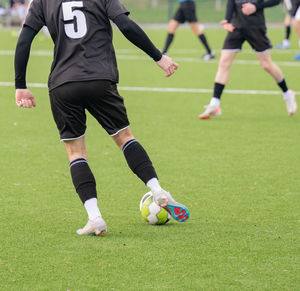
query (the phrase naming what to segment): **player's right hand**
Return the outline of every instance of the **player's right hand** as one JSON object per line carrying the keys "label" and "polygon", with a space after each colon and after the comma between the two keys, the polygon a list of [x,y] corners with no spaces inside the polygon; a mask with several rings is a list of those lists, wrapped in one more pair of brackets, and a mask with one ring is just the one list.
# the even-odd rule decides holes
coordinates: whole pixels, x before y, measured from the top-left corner
{"label": "player's right hand", "polygon": [[224,29],[228,31],[229,32],[233,32],[235,28],[231,23],[227,23],[229,22],[225,19],[225,20],[220,21],[219,24],[223,25]]}
{"label": "player's right hand", "polygon": [[167,73],[163,75],[166,77],[168,77],[172,75],[178,67],[178,64],[174,62],[173,61],[170,57],[166,55],[162,55],[162,59],[161,57],[160,61],[156,62],[158,66],[166,72]]}
{"label": "player's right hand", "polygon": [[33,94],[27,89],[16,89],[16,103],[18,107],[29,108],[35,107],[36,105],[36,103]]}

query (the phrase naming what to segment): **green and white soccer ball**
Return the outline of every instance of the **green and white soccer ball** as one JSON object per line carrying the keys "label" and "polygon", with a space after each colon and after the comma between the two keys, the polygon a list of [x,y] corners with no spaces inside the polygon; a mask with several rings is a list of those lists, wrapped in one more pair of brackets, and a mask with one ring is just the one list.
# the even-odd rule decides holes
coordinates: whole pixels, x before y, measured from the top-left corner
{"label": "green and white soccer ball", "polygon": [[142,198],[140,202],[140,208],[141,214],[144,219],[151,224],[155,224],[159,225],[167,223],[171,218],[171,215],[163,208],[157,205],[153,200],[153,196],[151,192],[147,192]]}

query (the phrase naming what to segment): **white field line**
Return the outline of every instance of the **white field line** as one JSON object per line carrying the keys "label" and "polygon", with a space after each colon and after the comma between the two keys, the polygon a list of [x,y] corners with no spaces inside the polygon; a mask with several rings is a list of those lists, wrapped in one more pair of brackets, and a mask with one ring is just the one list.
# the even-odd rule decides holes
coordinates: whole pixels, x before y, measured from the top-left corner
{"label": "white field line", "polygon": [[[126,55],[119,54],[118,56],[117,54],[117,59],[122,60],[134,60],[147,61],[151,60],[148,56],[138,55],[134,55],[124,54]],[[200,58],[178,57],[174,57],[174,60],[178,62],[195,63],[203,63],[203,62]],[[246,60],[236,59],[235,61],[234,59],[234,64],[243,65],[259,65],[259,61],[255,60]],[[275,61],[275,63],[281,66],[294,67],[300,67],[300,62],[292,61],[291,62],[287,61]],[[45,50],[46,51],[34,50],[30,52],[32,56],[47,56],[52,57],[54,52]],[[0,55],[6,56],[8,55],[13,56],[15,51],[11,50],[0,50]],[[218,59],[207,62],[204,63],[208,64],[214,64],[218,63]],[[131,50],[123,50],[123,54],[125,51],[125,53],[131,51]],[[136,52],[138,51],[132,50],[132,53]]]}
{"label": "white field line", "polygon": [[[170,51],[175,54],[201,53],[201,49],[197,49],[171,49]],[[272,49],[274,50],[270,50],[271,54],[298,54],[300,51],[300,49],[292,49],[280,50]],[[52,50],[33,50],[32,49],[31,54],[45,56],[50,56],[54,55]],[[141,51],[137,49],[116,49],[117,54],[118,53],[125,54],[135,54]],[[0,55],[14,55],[15,51],[13,50],[0,50]],[[255,52],[251,49],[242,49],[241,53],[248,54],[255,54]],[[213,51],[219,53],[221,52],[220,48]]]}
{"label": "white field line", "polygon": [[[190,88],[169,88],[147,87],[136,87],[122,86],[118,86],[119,91],[128,91],[147,92],[151,92],[174,93],[184,93],[203,94],[212,93],[213,91],[212,89]],[[224,92],[226,93],[240,95],[280,95],[283,94],[279,91],[256,90],[239,90],[225,89]],[[28,87],[43,88],[48,88],[47,84],[43,83],[27,83]],[[14,83],[12,82],[0,82],[0,87],[14,87]],[[300,91],[298,92],[294,92],[298,95],[300,95]]]}

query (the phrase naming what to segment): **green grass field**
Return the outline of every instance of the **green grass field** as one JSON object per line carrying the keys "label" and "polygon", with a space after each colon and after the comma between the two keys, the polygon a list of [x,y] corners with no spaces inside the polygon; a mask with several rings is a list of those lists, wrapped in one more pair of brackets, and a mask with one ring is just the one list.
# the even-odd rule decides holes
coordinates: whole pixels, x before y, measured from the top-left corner
{"label": "green grass field", "polygon": [[[37,83],[38,87],[28,86],[36,96],[37,108],[29,110],[17,108],[14,99],[13,51],[18,37],[9,30],[0,31],[0,106],[1,146],[0,189],[0,290],[238,290],[300,290],[300,184],[299,175],[300,115],[289,117],[278,88],[272,79],[257,64],[255,55],[246,44],[231,71],[230,81],[223,96],[223,116],[202,122],[196,118],[210,99],[212,93],[192,93],[184,90],[212,89],[218,61],[205,63],[198,60],[204,52],[199,42],[189,30],[180,29],[169,54],[181,65],[178,72],[169,79],[164,78],[161,70],[116,31],[115,38],[120,74],[120,92],[125,100],[135,136],[146,148],[157,170],[162,186],[173,194],[176,199],[189,207],[191,216],[187,223],[170,222],[163,226],[146,225],[139,212],[139,200],[148,190],[129,170],[121,153],[94,119],[88,118],[87,144],[90,165],[96,177],[101,211],[108,224],[109,233],[101,237],[79,237],[74,231],[86,223],[87,217],[70,179],[68,162],[51,115],[46,84],[51,62],[51,40],[39,35],[33,44],[27,79],[29,83]],[[295,33],[292,34],[292,49],[287,51],[272,51],[273,58],[281,67],[291,88],[296,92],[300,91],[299,75],[300,63],[293,62],[292,58],[298,51]],[[222,29],[206,29],[207,37],[219,57],[225,33]],[[164,46],[165,30],[146,30],[158,47]],[[270,29],[269,36],[274,44],[281,41],[284,29]],[[173,92],[162,92],[166,88],[173,88]],[[248,90],[259,90],[254,95]]]}

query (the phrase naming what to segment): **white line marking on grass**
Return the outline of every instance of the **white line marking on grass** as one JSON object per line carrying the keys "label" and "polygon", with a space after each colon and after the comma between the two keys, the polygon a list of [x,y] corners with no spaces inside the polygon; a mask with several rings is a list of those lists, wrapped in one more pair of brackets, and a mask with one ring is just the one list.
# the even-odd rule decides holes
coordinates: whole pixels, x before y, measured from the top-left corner
{"label": "white line marking on grass", "polygon": [[[212,93],[213,91],[212,89],[190,88],[170,88],[148,87],[136,87],[122,86],[118,86],[118,89],[122,91],[126,91],[149,92],[157,92],[168,93],[172,92],[177,93],[192,93],[201,94]],[[241,90],[225,89],[224,92],[226,93],[242,95],[282,95],[281,91],[275,91],[269,90],[271,91],[263,90]],[[45,83],[27,83],[28,87],[43,88],[48,88],[47,84]],[[0,87],[12,87],[14,86],[14,82],[0,82]],[[299,92],[294,92],[298,95],[300,95],[300,90]]]}
{"label": "white line marking on grass", "polygon": [[[44,50],[32,50],[30,53],[30,55],[39,56],[53,56],[53,52],[52,51]],[[7,56],[13,56],[15,53],[15,51],[13,50],[0,50],[0,55]]]}
{"label": "white line marking on grass", "polygon": [[[177,57],[173,57],[174,60],[179,62],[194,63],[216,64],[219,60],[202,61],[200,58],[195,58]],[[117,55],[117,59],[124,60],[151,60],[149,57],[145,56],[141,56],[121,55]],[[235,64],[242,65],[259,65],[259,61],[255,60],[241,60],[238,59],[234,60],[233,65]],[[275,63],[281,66],[294,67],[300,67],[300,62],[292,61],[291,62],[285,61],[275,61]]]}
{"label": "white line marking on grass", "polygon": [[[218,59],[210,61],[202,61],[200,57],[199,58],[179,57],[175,57],[174,55],[173,59],[179,62],[194,63],[199,63],[214,64],[218,63]],[[147,60],[147,61],[151,60],[151,58],[145,55],[126,55],[119,54],[121,55],[117,55],[117,59],[122,60],[139,60],[143,61]],[[259,61],[257,60],[245,60],[238,59],[234,60],[233,64],[244,65],[259,65]],[[52,51],[42,50],[32,50],[31,53],[32,56],[43,56],[52,57],[53,55]],[[275,63],[281,66],[294,67],[300,67],[300,62],[294,61],[275,61]],[[4,55],[4,56],[8,55],[13,56],[15,51],[11,50],[0,50],[0,55]],[[130,50],[119,50],[122,51],[127,52]],[[131,52],[137,53],[138,51],[131,50],[133,51]]]}
{"label": "white line marking on grass", "polygon": [[[200,48],[198,49],[172,49],[169,51],[175,54],[176,53],[188,54],[193,53],[199,53],[203,52]],[[298,54],[300,51],[299,49],[294,49],[278,50],[272,49],[274,50],[270,50],[271,54]],[[137,49],[115,49],[116,52],[122,54],[131,54],[135,55],[141,51]],[[31,50],[31,54],[32,53],[36,55],[43,55],[50,56],[54,55],[52,50]],[[15,54],[15,50],[0,50],[0,55],[13,55]],[[243,50],[239,53],[250,54],[256,54],[254,53],[256,52],[251,49],[241,49]],[[223,50],[217,49],[213,52],[219,53]]]}

